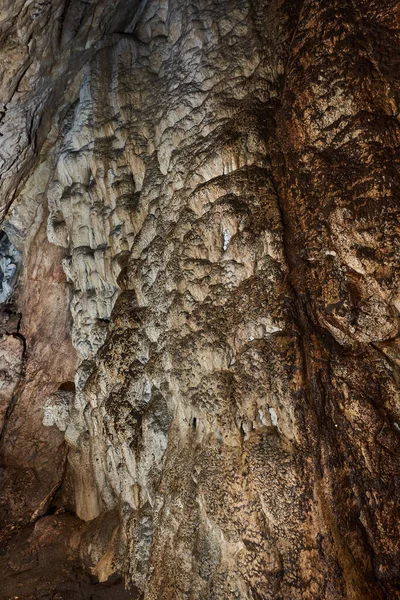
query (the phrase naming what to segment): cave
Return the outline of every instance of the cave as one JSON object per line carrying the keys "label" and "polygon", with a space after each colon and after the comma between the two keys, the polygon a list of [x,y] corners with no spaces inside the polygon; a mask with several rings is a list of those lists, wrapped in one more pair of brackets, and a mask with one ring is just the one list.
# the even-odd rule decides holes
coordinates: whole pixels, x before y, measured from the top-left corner
{"label": "cave", "polygon": [[400,380],[400,233],[400,3],[396,0],[51,0],[4,0],[0,20],[0,600],[354,600],[400,600],[399,496]]}

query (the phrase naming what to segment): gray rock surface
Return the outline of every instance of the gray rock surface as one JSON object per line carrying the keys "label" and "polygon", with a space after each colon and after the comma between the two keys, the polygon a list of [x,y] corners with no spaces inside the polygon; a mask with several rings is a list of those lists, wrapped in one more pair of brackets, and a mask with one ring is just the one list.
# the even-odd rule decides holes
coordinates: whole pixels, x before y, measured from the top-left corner
{"label": "gray rock surface", "polygon": [[18,269],[21,257],[19,251],[13,246],[4,232],[0,232],[0,304],[4,304],[11,298],[18,275]]}

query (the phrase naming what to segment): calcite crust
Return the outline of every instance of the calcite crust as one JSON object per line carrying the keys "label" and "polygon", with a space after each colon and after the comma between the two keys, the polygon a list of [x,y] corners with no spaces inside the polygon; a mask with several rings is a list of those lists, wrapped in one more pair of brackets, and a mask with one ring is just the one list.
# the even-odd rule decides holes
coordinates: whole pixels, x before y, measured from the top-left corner
{"label": "calcite crust", "polygon": [[395,0],[199,0],[53,0],[4,0],[0,13],[0,530],[1,600],[124,598],[153,600],[380,600],[400,598],[398,513],[400,410],[399,394],[400,338],[399,203],[400,181],[400,4]]}

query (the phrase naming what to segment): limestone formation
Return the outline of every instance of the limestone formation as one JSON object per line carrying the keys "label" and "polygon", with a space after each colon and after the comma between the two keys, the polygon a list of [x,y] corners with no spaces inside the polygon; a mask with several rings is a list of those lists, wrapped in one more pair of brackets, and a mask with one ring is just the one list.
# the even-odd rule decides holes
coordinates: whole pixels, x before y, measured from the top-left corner
{"label": "limestone formation", "polygon": [[118,0],[3,0],[0,16],[0,303],[0,532],[1,600],[120,598],[157,600],[379,600],[400,598],[398,511],[400,411],[399,393],[400,339],[399,203],[400,185],[400,4],[394,0]]}
{"label": "limestone formation", "polygon": [[16,248],[11,244],[7,236],[4,232],[0,232],[0,303],[4,304],[11,298],[18,273],[18,268],[20,260],[20,254]]}

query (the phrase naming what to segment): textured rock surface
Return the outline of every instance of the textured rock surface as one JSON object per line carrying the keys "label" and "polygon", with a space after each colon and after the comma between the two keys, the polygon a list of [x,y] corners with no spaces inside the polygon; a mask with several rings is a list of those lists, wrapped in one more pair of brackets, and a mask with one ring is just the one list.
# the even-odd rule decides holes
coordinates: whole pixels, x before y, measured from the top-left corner
{"label": "textured rock surface", "polygon": [[0,239],[0,303],[4,304],[11,298],[18,274],[18,270],[20,259],[20,253],[13,246],[4,232],[0,232]]}
{"label": "textured rock surface", "polygon": [[[179,0],[18,2],[5,2],[0,15],[2,68],[1,97],[0,202],[6,238],[22,256],[18,283],[11,302],[2,305],[0,325],[1,509],[3,598],[142,597],[146,600],[297,600],[380,600],[400,597],[397,497],[399,493],[399,229],[399,4],[393,1],[210,0],[198,2]],[[38,575],[54,554],[58,562],[43,579]],[[123,593],[121,577],[131,589]]]}

